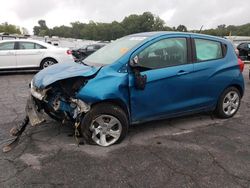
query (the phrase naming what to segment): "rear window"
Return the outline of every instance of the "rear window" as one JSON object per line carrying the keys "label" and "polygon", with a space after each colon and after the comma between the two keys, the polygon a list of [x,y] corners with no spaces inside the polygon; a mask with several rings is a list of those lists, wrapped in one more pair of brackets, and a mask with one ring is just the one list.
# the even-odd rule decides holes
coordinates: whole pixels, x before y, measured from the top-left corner
{"label": "rear window", "polygon": [[198,62],[205,61],[214,60],[218,59],[223,58],[223,53],[222,46],[220,42],[208,40],[202,39],[194,39],[195,43],[196,51],[196,57]]}
{"label": "rear window", "polygon": [[45,49],[47,48],[39,44],[35,43],[35,49]]}

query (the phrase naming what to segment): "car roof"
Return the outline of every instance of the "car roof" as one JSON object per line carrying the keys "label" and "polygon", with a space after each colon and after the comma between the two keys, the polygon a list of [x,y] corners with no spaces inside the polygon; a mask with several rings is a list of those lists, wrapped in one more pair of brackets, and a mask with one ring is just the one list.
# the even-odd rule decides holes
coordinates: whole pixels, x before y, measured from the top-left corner
{"label": "car roof", "polygon": [[227,40],[221,37],[218,37],[210,35],[203,34],[197,33],[184,32],[168,31],[154,31],[152,32],[147,32],[137,33],[129,35],[129,36],[134,37],[146,37],[150,39],[151,38],[155,38],[160,37],[166,35],[184,35],[182,34],[189,35],[195,37],[199,37],[206,38],[214,40],[226,41],[227,43]]}
{"label": "car roof", "polygon": [[250,44],[250,42],[243,42],[239,43],[239,45],[244,44]]}
{"label": "car roof", "polygon": [[54,46],[49,44],[42,41],[31,39],[10,39],[8,40],[0,40],[0,43],[7,42],[31,42],[40,44],[46,47],[53,48],[54,48]]}

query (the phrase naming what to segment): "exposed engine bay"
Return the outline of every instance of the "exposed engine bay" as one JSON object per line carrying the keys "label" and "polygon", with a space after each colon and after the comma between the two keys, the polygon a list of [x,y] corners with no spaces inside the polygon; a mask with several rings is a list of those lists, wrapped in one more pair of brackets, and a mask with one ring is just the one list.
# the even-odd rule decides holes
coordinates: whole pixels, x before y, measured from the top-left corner
{"label": "exposed engine bay", "polygon": [[31,83],[31,92],[34,99],[38,108],[38,111],[43,110],[52,118],[59,121],[67,120],[74,121],[79,114],[85,113],[90,110],[90,106],[81,100],[76,98],[76,93],[87,83],[87,79],[83,77],[73,77],[75,78],[70,78],[58,81],[48,86],[41,91],[37,90]]}

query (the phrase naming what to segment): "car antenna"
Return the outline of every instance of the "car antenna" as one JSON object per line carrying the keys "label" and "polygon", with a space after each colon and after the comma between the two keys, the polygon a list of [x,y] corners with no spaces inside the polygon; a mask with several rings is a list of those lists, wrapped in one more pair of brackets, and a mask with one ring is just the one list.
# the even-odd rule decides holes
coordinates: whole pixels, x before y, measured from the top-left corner
{"label": "car antenna", "polygon": [[202,25],[199,31],[200,34],[203,28],[203,25]]}

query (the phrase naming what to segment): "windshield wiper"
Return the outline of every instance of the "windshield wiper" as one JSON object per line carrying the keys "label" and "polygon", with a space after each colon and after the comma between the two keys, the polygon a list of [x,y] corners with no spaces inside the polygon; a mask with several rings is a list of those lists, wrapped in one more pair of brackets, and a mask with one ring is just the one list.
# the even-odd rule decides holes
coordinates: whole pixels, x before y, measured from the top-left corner
{"label": "windshield wiper", "polygon": [[79,59],[75,62],[82,64],[86,66],[91,66],[89,65],[85,63],[84,63],[83,59]]}
{"label": "windshield wiper", "polygon": [[80,61],[80,63],[86,66],[91,66],[85,63],[83,62],[85,61]]}

